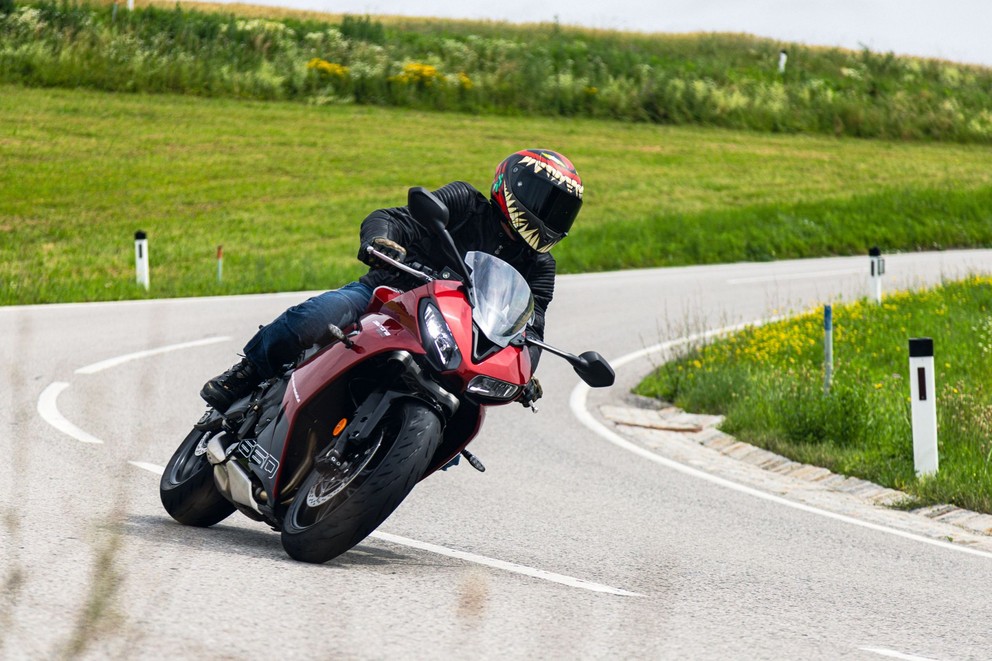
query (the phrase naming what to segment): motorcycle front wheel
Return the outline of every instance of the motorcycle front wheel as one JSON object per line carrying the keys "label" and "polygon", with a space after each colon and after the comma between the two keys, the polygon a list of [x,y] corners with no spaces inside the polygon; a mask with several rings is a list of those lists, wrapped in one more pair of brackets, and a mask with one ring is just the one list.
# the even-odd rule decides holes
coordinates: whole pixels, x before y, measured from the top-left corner
{"label": "motorcycle front wheel", "polygon": [[366,447],[354,451],[344,458],[348,468],[342,471],[314,468],[299,489],[284,518],[281,536],[283,547],[292,558],[305,562],[323,563],[347,551],[367,537],[399,506],[425,472],[441,439],[442,427],[437,414],[423,403],[413,400],[405,400],[397,403],[395,410],[388,415]]}
{"label": "motorcycle front wheel", "polygon": [[226,518],[235,511],[235,507],[217,489],[214,482],[213,469],[205,453],[207,441],[215,432],[194,429],[183,441],[166,466],[160,482],[160,498],[167,512],[177,521],[185,525],[205,527],[213,525]]}

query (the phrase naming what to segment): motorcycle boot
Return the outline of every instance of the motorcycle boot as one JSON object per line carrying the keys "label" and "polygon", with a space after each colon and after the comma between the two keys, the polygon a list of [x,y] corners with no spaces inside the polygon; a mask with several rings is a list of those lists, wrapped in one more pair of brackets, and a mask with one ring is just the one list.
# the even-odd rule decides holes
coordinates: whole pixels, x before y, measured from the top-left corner
{"label": "motorcycle boot", "polygon": [[263,379],[257,366],[245,357],[237,364],[220,375],[208,381],[201,390],[200,395],[210,406],[219,411],[225,411],[232,403],[251,392]]}

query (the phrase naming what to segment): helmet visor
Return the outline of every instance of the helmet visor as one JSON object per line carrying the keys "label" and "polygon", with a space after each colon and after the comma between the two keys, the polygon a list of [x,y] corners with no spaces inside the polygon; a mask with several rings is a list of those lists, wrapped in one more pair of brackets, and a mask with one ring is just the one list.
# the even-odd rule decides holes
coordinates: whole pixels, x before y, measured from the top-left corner
{"label": "helmet visor", "polygon": [[581,199],[565,191],[546,180],[535,177],[525,177],[517,181],[513,193],[526,209],[539,218],[545,225],[547,229],[560,235],[566,234],[570,229],[578,213],[582,203]]}

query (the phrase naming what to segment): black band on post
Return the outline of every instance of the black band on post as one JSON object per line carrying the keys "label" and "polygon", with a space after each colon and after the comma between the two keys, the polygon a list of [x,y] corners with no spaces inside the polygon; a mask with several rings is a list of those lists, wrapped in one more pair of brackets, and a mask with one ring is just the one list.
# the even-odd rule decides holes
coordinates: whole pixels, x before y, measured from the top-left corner
{"label": "black band on post", "polygon": [[933,357],[934,353],[933,342],[932,338],[911,338],[909,341],[909,353],[911,358],[926,357]]}
{"label": "black band on post", "polygon": [[143,240],[147,238],[147,236],[145,232],[140,230],[135,232],[135,240]]}
{"label": "black band on post", "polygon": [[875,246],[869,249],[869,256],[872,257],[879,257],[881,256],[881,252],[879,246]]}

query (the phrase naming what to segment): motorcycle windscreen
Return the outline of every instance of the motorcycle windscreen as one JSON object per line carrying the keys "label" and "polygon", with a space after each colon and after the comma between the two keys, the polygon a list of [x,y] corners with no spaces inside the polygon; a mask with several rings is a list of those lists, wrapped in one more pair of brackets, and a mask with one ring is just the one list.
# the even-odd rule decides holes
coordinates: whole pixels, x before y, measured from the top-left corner
{"label": "motorcycle windscreen", "polygon": [[508,263],[494,256],[479,251],[469,251],[466,255],[466,262],[471,270],[471,279],[475,295],[475,307],[473,311],[473,320],[483,334],[493,343],[504,348],[523,330],[533,317],[534,309],[534,300],[527,281]]}

